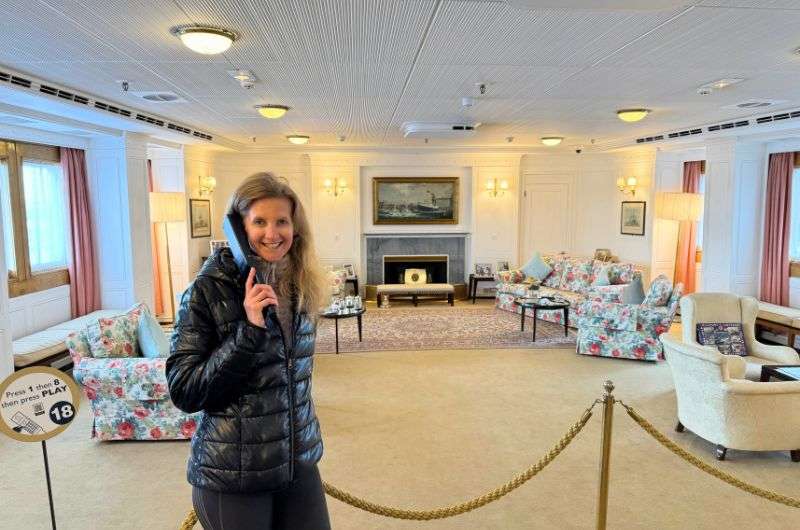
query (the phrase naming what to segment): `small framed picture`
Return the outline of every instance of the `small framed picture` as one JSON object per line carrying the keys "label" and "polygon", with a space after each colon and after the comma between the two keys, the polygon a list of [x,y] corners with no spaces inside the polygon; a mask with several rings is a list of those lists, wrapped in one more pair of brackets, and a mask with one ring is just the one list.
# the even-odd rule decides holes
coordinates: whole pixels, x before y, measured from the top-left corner
{"label": "small framed picture", "polygon": [[476,276],[492,276],[492,265],[489,263],[475,263],[475,272]]}
{"label": "small framed picture", "polygon": [[626,235],[631,235],[644,236],[645,232],[645,225],[646,205],[646,201],[623,201],[621,205],[621,234]]}
{"label": "small framed picture", "polygon": [[210,200],[200,199],[190,199],[190,216],[191,238],[202,238],[211,236],[211,225]]}
{"label": "small framed picture", "polygon": [[499,272],[504,271],[508,271],[509,269],[509,265],[508,261],[497,261],[496,266],[496,271]]}
{"label": "small framed picture", "polygon": [[599,248],[595,250],[594,259],[602,262],[606,262],[611,260],[612,256],[610,249],[605,249]]}
{"label": "small framed picture", "polygon": [[347,277],[350,278],[354,278],[355,276],[354,268],[353,264],[345,264],[344,263],[343,268],[347,273]]}
{"label": "small framed picture", "polygon": [[222,240],[210,240],[210,249],[212,254],[216,249],[220,248],[229,247],[229,243],[228,240],[224,239]]}

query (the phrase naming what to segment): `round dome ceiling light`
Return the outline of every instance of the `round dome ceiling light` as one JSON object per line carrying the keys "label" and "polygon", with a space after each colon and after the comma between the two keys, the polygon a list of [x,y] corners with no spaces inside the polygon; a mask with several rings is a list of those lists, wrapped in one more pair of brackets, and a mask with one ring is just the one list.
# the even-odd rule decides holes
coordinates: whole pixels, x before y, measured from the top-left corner
{"label": "round dome ceiling light", "polygon": [[558,145],[562,142],[563,138],[564,137],[542,137],[541,140],[542,144],[549,147]]}
{"label": "round dome ceiling light", "polygon": [[208,26],[189,25],[172,28],[171,33],[179,37],[185,46],[198,53],[206,55],[213,55],[221,53],[227,50],[238,37],[237,33],[225,29]]}
{"label": "round dome ceiling light", "polygon": [[270,119],[278,119],[284,116],[290,107],[282,105],[266,104],[264,105],[256,105],[255,107],[263,117]]}
{"label": "round dome ceiling light", "polygon": [[641,120],[647,116],[651,111],[648,109],[638,108],[640,109],[622,109],[617,111],[617,115],[620,120],[627,122],[636,122]]}
{"label": "round dome ceiling light", "polygon": [[290,135],[286,137],[289,142],[296,145],[302,145],[308,143],[310,137],[306,135]]}

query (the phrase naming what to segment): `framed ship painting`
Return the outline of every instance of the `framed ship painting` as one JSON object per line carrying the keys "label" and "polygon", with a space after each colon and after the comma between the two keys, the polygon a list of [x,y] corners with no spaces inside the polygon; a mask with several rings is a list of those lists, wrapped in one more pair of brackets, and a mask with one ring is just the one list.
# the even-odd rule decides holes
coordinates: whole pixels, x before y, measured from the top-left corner
{"label": "framed ship painting", "polygon": [[373,181],[373,224],[458,224],[458,201],[459,177],[375,177]]}
{"label": "framed ship painting", "polygon": [[624,235],[634,235],[643,236],[645,232],[646,206],[646,202],[642,201],[623,201],[621,209],[621,229],[620,233]]}

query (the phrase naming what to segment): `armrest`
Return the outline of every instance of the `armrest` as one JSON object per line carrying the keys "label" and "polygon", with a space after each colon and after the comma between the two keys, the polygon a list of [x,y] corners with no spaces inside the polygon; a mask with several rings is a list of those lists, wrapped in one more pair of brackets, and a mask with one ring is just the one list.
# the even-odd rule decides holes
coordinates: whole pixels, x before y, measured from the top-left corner
{"label": "armrest", "polygon": [[672,335],[666,333],[658,337],[664,347],[666,360],[669,363],[673,353],[699,359],[719,365],[724,379],[745,379],[746,363],[743,357],[730,355],[722,355],[716,347],[703,345],[696,342],[691,342],[687,343]]}
{"label": "armrest", "polygon": [[800,356],[794,349],[787,346],[773,345],[768,345],[761,343],[754,339],[748,346],[750,355],[775,362],[777,364],[800,364]]}
{"label": "armrest", "polygon": [[586,291],[587,300],[616,303],[621,303],[621,292],[625,289],[626,285],[607,285],[603,286],[590,286]]}
{"label": "armrest", "polygon": [[797,406],[800,407],[800,381],[762,382],[758,382],[741,379],[737,379],[728,381],[724,383],[724,391],[730,394],[765,395],[769,395],[794,394],[797,401]]}
{"label": "armrest", "polygon": [[668,331],[674,317],[674,313],[666,306],[653,307],[645,306],[639,306],[638,317],[638,329],[652,334],[658,336]]}
{"label": "armrest", "polygon": [[524,281],[526,276],[522,271],[518,269],[503,271],[499,271],[496,273],[496,277],[499,282],[508,283],[520,283]]}
{"label": "armrest", "polygon": [[591,300],[580,303],[577,308],[578,322],[578,327],[596,327],[615,330],[626,331],[636,331],[637,319],[639,310],[639,306],[631,304],[623,304]]}
{"label": "armrest", "polygon": [[76,381],[84,386],[87,396],[92,401],[99,396],[119,399],[142,400],[159,400],[168,398],[167,382],[165,372],[166,358],[156,358],[152,359],[136,357],[137,358],[83,358],[73,371]]}

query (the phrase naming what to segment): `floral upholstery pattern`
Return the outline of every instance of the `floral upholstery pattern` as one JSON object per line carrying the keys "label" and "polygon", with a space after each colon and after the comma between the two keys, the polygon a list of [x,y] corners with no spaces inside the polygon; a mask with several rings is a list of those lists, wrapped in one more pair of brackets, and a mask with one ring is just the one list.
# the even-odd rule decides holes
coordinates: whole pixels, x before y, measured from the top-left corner
{"label": "floral upholstery pattern", "polygon": [[[194,432],[202,413],[187,414],[176,408],[169,397],[165,371],[166,358],[122,357],[93,357],[84,329],[69,336],[66,341],[74,363],[73,376],[82,387],[91,405],[93,417],[92,437],[101,440],[116,440],[135,439],[140,440],[189,439]],[[145,305],[141,305],[141,310],[127,313],[116,318],[138,319],[143,311],[148,311]]]}
{"label": "floral upholstery pattern", "polygon": [[[578,327],[578,309],[581,303],[587,300],[601,302],[619,302],[625,284],[602,286],[591,286],[597,262],[591,258],[579,258],[560,255],[545,255],[542,259],[555,270],[542,283],[538,293],[543,296],[557,296],[570,302],[568,326]],[[516,297],[527,295],[529,286],[522,277],[523,273],[513,270],[498,273],[498,281],[495,302],[497,308],[519,314],[520,308],[512,301]],[[561,324],[563,319],[563,310],[539,311],[537,314],[540,319]],[[625,274],[632,279],[641,273],[635,271],[634,264],[613,264],[622,266],[620,270],[632,272]],[[563,289],[562,280],[568,285],[580,289],[577,291]]]}
{"label": "floral upholstery pattern", "polygon": [[92,357],[99,358],[122,357],[133,357],[138,355],[138,346],[136,340],[136,331],[140,315],[148,310],[142,303],[134,307],[124,314],[109,318],[101,318],[96,322],[88,326],[84,331],[84,338],[88,342]]}
{"label": "floral upholstery pattern", "polygon": [[592,282],[593,261],[581,261],[577,262],[567,262],[564,269],[560,289],[563,290],[577,292],[581,293],[588,289]]}
{"label": "floral upholstery pattern", "polygon": [[677,284],[674,289],[670,288],[667,304],[658,307],[595,301],[587,301],[580,304],[576,312],[578,320],[577,350],[580,354],[641,360],[655,361],[663,359],[663,348],[658,336],[668,331],[674,318],[683,289],[682,284]]}
{"label": "floral upholstery pattern", "polygon": [[622,285],[631,283],[633,279],[635,271],[635,265],[631,263],[613,263],[608,266],[608,277],[611,285]]}
{"label": "floral upholstery pattern", "polygon": [[654,307],[667,305],[668,302],[672,293],[672,288],[671,281],[664,275],[662,274],[653,280],[643,301],[643,305],[654,306]]}

